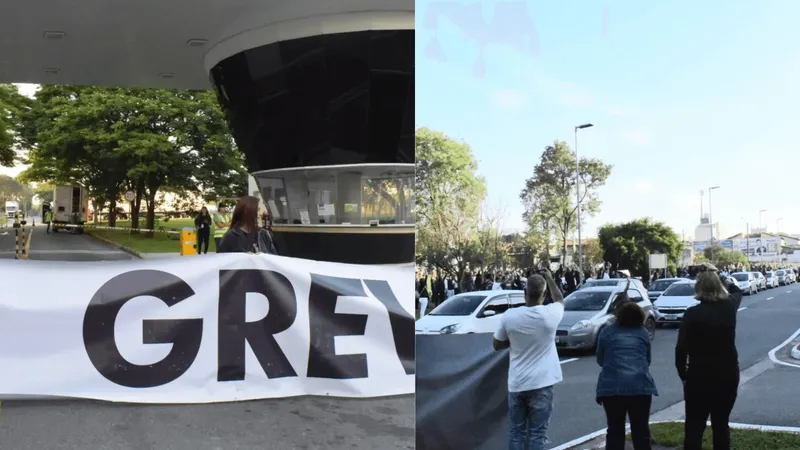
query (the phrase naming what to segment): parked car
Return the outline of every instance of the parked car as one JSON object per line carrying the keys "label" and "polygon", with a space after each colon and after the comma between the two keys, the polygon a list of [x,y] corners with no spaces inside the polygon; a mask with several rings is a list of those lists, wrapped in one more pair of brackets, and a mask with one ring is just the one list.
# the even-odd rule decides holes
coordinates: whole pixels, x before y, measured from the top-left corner
{"label": "parked car", "polygon": [[[556,331],[556,345],[558,349],[585,350],[593,351],[596,347],[597,341],[600,331],[615,320],[610,307],[615,295],[625,288],[615,285],[611,286],[599,286],[583,288],[572,293],[564,299],[565,309],[564,316]],[[632,282],[627,294],[631,300],[636,302],[645,310],[647,317],[645,325],[652,341],[655,335],[655,328],[656,322],[652,304],[647,296],[647,291],[639,288]]]}
{"label": "parked car", "polygon": [[521,306],[525,304],[523,291],[515,290],[488,290],[463,293],[450,297],[425,316],[416,321],[415,330],[416,334],[459,334],[482,333],[494,333],[499,326],[502,314],[510,308]]}
{"label": "parked car", "polygon": [[767,288],[770,289],[778,287],[779,283],[778,282],[778,278],[774,271],[766,271],[766,277],[765,275]]}
{"label": "parked car", "polygon": [[778,278],[778,284],[781,286],[792,284],[794,281],[794,273],[790,270],[784,269],[780,269],[776,271],[776,275]]}
{"label": "parked car", "polygon": [[764,275],[760,272],[752,272],[756,279],[756,286],[758,291],[765,290],[767,289],[766,279]]}
{"label": "parked car", "polygon": [[[672,284],[654,303],[654,308],[658,327],[668,324],[679,324],[682,320],[684,314],[687,309],[699,303],[695,298],[695,281],[691,280],[683,280]],[[755,288],[755,284],[753,284],[753,289]]]}
{"label": "parked car", "polygon": [[756,279],[753,273],[749,272],[738,272],[731,274],[731,277],[735,279],[739,287],[744,294],[751,295],[758,292],[758,289]]}
{"label": "parked car", "polygon": [[648,291],[648,296],[651,302],[656,300],[667,288],[676,282],[686,280],[685,278],[665,278],[656,280],[649,286]]}

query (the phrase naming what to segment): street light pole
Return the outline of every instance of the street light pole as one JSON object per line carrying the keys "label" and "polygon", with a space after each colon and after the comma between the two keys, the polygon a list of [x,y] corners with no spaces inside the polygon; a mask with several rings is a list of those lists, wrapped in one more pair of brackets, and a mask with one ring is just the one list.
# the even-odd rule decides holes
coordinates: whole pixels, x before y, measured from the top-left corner
{"label": "street light pole", "polygon": [[581,208],[580,185],[580,172],[578,148],[578,130],[594,127],[593,124],[589,123],[574,127],[574,138],[576,162],[576,204],[577,222],[578,244],[578,263],[580,278],[582,281],[584,272],[583,261],[583,253],[581,231]]}
{"label": "street light pole", "polygon": [[783,218],[778,218],[776,221],[776,234],[780,233],[779,232],[779,225],[781,220],[783,220]]}
{"label": "street light pole", "polygon": [[711,251],[712,262],[713,261],[714,253],[714,249],[713,245],[714,241],[714,233],[712,215],[711,199],[712,195],[711,194],[713,190],[721,188],[719,186],[708,187],[709,214],[710,235]]}
{"label": "street light pole", "polygon": [[768,211],[765,209],[759,211],[759,236],[761,236],[763,230],[762,227],[762,213]]}

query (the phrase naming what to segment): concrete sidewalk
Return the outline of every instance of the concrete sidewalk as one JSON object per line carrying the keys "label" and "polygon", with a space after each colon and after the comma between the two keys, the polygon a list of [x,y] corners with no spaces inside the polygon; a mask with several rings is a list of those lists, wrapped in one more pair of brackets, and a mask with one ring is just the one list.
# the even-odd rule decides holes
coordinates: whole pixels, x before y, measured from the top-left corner
{"label": "concrete sidewalk", "polygon": [[180,253],[176,252],[172,253],[139,253],[140,259],[145,259],[152,260],[176,258],[181,258]]}

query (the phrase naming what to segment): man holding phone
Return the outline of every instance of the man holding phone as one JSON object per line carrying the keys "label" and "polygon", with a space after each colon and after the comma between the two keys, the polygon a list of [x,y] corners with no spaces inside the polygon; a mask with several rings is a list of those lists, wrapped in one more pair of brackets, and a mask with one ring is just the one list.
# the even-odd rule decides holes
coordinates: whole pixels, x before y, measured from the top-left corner
{"label": "man holding phone", "polygon": [[[509,449],[514,450],[527,448],[531,450],[543,450],[548,443],[547,432],[553,408],[553,386],[562,381],[561,367],[555,343],[556,330],[564,315],[563,296],[550,272],[541,268],[537,273],[528,278],[525,291],[525,307],[509,309],[503,314],[499,328],[494,335],[493,344],[495,350],[510,349],[509,356],[510,360],[508,379],[509,401]],[[548,291],[553,302],[544,306],[545,295]]]}

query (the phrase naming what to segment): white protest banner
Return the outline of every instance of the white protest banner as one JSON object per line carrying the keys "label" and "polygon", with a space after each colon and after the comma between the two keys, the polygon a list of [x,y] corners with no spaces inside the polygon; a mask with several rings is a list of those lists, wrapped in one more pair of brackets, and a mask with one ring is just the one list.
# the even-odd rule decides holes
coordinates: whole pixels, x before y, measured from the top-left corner
{"label": "white protest banner", "polygon": [[0,261],[0,279],[4,280],[0,300],[0,397],[35,396],[56,396],[142,403],[202,403],[309,395],[371,397],[414,393],[414,270],[412,266],[362,266],[321,262],[266,255],[220,254],[158,260],[76,263],[34,261]]}

